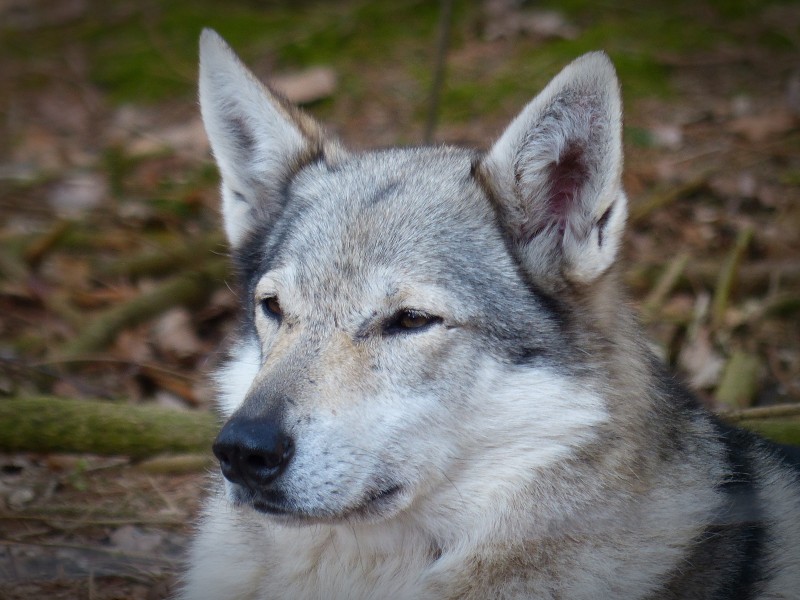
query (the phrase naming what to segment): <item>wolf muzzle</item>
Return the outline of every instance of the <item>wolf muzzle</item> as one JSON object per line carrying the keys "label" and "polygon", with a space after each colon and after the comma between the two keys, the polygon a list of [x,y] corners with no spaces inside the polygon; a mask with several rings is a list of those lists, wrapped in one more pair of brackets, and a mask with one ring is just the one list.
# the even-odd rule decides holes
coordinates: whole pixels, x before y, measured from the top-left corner
{"label": "wolf muzzle", "polygon": [[224,477],[233,483],[243,485],[254,491],[268,486],[280,476],[286,468],[294,453],[294,441],[284,433],[277,422],[267,418],[255,419],[251,417],[234,416],[224,426],[215,440],[212,449],[220,464]]}

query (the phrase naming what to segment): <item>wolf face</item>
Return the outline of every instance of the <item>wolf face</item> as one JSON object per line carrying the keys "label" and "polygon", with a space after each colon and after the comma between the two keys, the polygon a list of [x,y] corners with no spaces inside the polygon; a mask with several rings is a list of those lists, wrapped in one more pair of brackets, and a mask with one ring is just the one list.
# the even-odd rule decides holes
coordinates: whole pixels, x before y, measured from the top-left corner
{"label": "wolf face", "polygon": [[[445,147],[350,153],[324,134],[318,125],[257,81],[216,34],[206,31],[201,42],[200,98],[204,122],[221,172],[224,226],[240,271],[244,332],[232,362],[219,375],[222,409],[228,420],[215,443],[230,500],[287,523],[389,520],[401,514],[441,513],[444,520],[526,492],[513,473],[541,473],[598,438],[613,409],[597,372],[604,367],[603,340],[602,306],[593,301],[594,290],[608,286],[626,214],[626,199],[621,190],[620,101],[614,69],[603,53],[588,54],[567,67],[511,124],[488,153]],[[572,317],[579,303],[585,316]]]}

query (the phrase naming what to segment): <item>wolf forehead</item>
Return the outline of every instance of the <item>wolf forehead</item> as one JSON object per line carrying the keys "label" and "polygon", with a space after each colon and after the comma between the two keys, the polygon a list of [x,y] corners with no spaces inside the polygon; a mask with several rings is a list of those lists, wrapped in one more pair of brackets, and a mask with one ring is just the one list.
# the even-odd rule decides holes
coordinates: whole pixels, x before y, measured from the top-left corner
{"label": "wolf forehead", "polygon": [[512,284],[517,280],[517,271],[506,249],[495,212],[475,170],[481,155],[478,151],[446,146],[375,151],[349,155],[333,163],[320,156],[292,173],[281,188],[281,212],[275,220],[252,213],[253,224],[234,255],[250,293],[265,273],[291,268],[296,284],[309,288],[325,280],[340,281],[352,286],[354,280],[368,278],[378,272],[393,273],[395,279],[462,289],[469,280],[486,288],[485,281],[504,280]]}

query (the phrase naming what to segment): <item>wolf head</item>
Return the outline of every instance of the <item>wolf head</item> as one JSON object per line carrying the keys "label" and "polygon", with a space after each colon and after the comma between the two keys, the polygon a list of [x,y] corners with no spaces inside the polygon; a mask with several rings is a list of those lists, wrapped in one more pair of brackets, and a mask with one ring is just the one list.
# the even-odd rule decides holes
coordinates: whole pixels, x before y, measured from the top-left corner
{"label": "wolf head", "polygon": [[323,132],[320,126],[254,78],[217,34],[206,30],[201,37],[200,98],[203,119],[222,178],[222,210],[225,228],[241,277],[242,337],[220,379],[222,411],[228,419],[215,444],[232,501],[291,522],[383,521],[428,509],[443,515],[484,509],[502,496],[506,502],[536,480],[537,473],[571,457],[596,438],[608,415],[600,338],[608,326],[592,298],[609,278],[626,217],[626,200],[621,188],[620,98],[614,69],[603,53],[586,54],[568,66],[518,115],[487,153],[443,146],[350,153]]}

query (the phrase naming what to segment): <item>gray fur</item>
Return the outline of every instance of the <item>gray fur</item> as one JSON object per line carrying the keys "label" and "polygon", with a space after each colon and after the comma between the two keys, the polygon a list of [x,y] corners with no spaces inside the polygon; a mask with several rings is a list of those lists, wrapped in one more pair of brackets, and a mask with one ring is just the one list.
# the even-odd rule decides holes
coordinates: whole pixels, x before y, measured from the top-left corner
{"label": "gray fur", "polygon": [[[243,333],[220,377],[220,408],[229,423],[245,423],[284,454],[268,453],[268,468],[215,481],[192,550],[181,600],[334,598],[472,599],[709,598],[770,599],[795,597],[800,585],[800,487],[797,470],[779,448],[717,423],[652,357],[618,286],[614,262],[627,209],[621,185],[620,105],[616,77],[606,56],[595,53],[570,64],[520,115],[487,153],[448,147],[399,149],[349,154],[318,127],[259,86],[215,33],[205,32],[201,44],[201,95],[204,118],[222,174],[225,224],[241,274]],[[420,329],[408,329],[397,320],[408,311],[427,316]],[[229,208],[237,192],[247,204],[245,212]],[[246,103],[237,100],[236,84],[248,87]],[[264,309],[265,300],[279,303],[279,313]]]}

